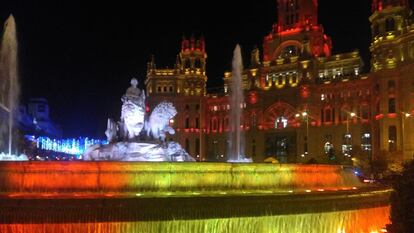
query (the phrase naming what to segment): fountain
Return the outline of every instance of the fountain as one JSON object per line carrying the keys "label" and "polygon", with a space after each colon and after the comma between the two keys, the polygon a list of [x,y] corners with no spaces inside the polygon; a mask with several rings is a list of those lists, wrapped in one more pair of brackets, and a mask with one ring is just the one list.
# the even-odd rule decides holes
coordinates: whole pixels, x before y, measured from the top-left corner
{"label": "fountain", "polygon": [[13,155],[13,130],[15,115],[17,112],[19,92],[18,67],[17,61],[18,47],[16,36],[16,27],[13,15],[10,15],[4,24],[4,28],[0,50],[0,160],[27,160],[23,157]]}
{"label": "fountain", "polygon": [[244,155],[244,145],[245,141],[243,132],[241,130],[241,119],[242,109],[244,102],[244,98],[242,82],[242,73],[243,67],[240,46],[237,44],[233,54],[232,67],[232,74],[230,88],[230,95],[229,99],[230,105],[230,122],[229,145],[229,157],[228,162],[251,162],[251,159],[245,158]]}
{"label": "fountain", "polygon": [[137,88],[138,81],[134,78],[131,81],[131,86],[127,89],[126,93],[121,99],[123,103],[121,113],[121,121],[117,123],[110,119],[108,119],[106,134],[109,144],[104,145],[100,144],[93,145],[86,150],[83,155],[83,160],[142,161],[195,161],[178,143],[170,141],[166,142],[167,133],[171,134],[175,133],[174,129],[169,125],[170,120],[178,113],[172,103],[164,101],[157,105],[148,117],[148,121],[145,121],[145,92]]}
{"label": "fountain", "polygon": [[[289,233],[304,232],[308,233],[357,232],[366,233],[379,232],[389,221],[388,200],[392,189],[374,184],[361,182],[352,167],[328,165],[273,164],[245,163],[209,163],[195,162],[177,143],[165,141],[167,133],[173,134],[174,130],[169,125],[169,121],[177,112],[171,102],[160,102],[148,116],[145,111],[145,93],[137,88],[137,80],[133,79],[122,100],[121,118],[119,122],[108,119],[106,134],[109,143],[105,145],[97,144],[89,147],[83,155],[86,161],[38,161],[20,162],[0,161],[0,233],[17,232],[58,233],[83,232],[110,233],[127,232],[172,232],[253,233],[260,232]],[[234,85],[231,98],[233,127],[231,161],[245,161],[243,154],[243,138],[240,129],[240,105],[243,99],[241,84],[241,59],[239,46],[236,46],[233,62],[233,77]]]}

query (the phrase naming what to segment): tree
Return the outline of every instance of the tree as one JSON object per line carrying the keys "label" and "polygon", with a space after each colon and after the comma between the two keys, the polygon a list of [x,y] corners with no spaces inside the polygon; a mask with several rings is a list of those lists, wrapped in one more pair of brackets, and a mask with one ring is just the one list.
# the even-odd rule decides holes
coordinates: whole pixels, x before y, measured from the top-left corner
{"label": "tree", "polygon": [[402,174],[396,177],[393,184],[394,191],[391,195],[391,209],[390,218],[392,223],[387,226],[387,231],[393,233],[409,233],[413,231],[414,227],[414,164],[414,160],[409,163],[404,165],[404,168]]}

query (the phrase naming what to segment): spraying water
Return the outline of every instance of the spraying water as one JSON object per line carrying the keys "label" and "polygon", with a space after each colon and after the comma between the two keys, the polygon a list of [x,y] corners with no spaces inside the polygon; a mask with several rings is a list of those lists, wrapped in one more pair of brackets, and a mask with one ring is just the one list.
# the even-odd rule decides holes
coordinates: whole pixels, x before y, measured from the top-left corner
{"label": "spraying water", "polygon": [[10,156],[12,153],[12,141],[14,119],[16,119],[15,114],[17,111],[19,91],[17,58],[17,49],[18,47],[17,42],[15,21],[13,15],[10,15],[4,25],[4,29],[1,42],[0,53],[0,119],[0,152],[7,150]]}
{"label": "spraying water", "polygon": [[243,67],[240,46],[237,44],[233,54],[232,67],[232,74],[230,86],[230,125],[229,146],[230,148],[229,161],[240,161],[244,160],[244,136],[241,131],[241,118],[242,108],[244,101],[243,89],[242,84],[242,73]]}

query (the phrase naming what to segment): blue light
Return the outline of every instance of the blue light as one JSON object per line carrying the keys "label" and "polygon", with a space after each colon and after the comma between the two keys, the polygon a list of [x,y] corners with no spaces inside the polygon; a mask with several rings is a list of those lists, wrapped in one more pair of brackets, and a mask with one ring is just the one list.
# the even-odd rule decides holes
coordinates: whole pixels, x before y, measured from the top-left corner
{"label": "blue light", "polygon": [[28,134],[26,137],[29,141],[35,142],[37,148],[39,149],[60,152],[75,155],[79,157],[83,154],[86,149],[92,145],[99,144],[104,145],[109,143],[105,140],[95,139],[89,139],[88,137],[84,137],[65,139],[51,139],[47,137],[39,137],[37,138]]}

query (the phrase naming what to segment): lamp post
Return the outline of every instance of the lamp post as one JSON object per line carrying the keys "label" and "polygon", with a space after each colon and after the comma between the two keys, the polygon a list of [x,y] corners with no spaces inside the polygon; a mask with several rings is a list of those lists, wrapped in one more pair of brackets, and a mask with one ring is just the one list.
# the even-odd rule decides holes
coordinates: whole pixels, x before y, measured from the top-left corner
{"label": "lamp post", "polygon": [[356,116],[357,115],[353,112],[351,112],[347,114],[346,128],[345,143],[346,143],[345,148],[342,149],[345,156],[347,157],[351,157],[352,143],[352,137],[350,133],[349,124],[349,120]]}
{"label": "lamp post", "polygon": [[357,115],[353,112],[350,112],[347,116],[347,130],[346,131],[347,135],[351,134],[349,132],[349,121],[350,119],[349,119],[351,116],[351,119],[356,116]]}
{"label": "lamp post", "polygon": [[402,128],[401,133],[401,149],[403,153],[403,157],[404,155],[404,144],[405,128],[405,122],[406,118],[410,117],[412,115],[409,113],[402,112],[401,117],[401,130]]}
{"label": "lamp post", "polygon": [[308,141],[309,131],[309,127],[308,114],[305,110],[305,112],[301,112],[299,115],[299,113],[295,114],[295,118],[296,116],[297,118],[301,116],[304,118],[305,118],[306,126],[306,134],[304,142],[304,154],[300,155],[303,157],[306,157],[304,156],[308,155]]}

